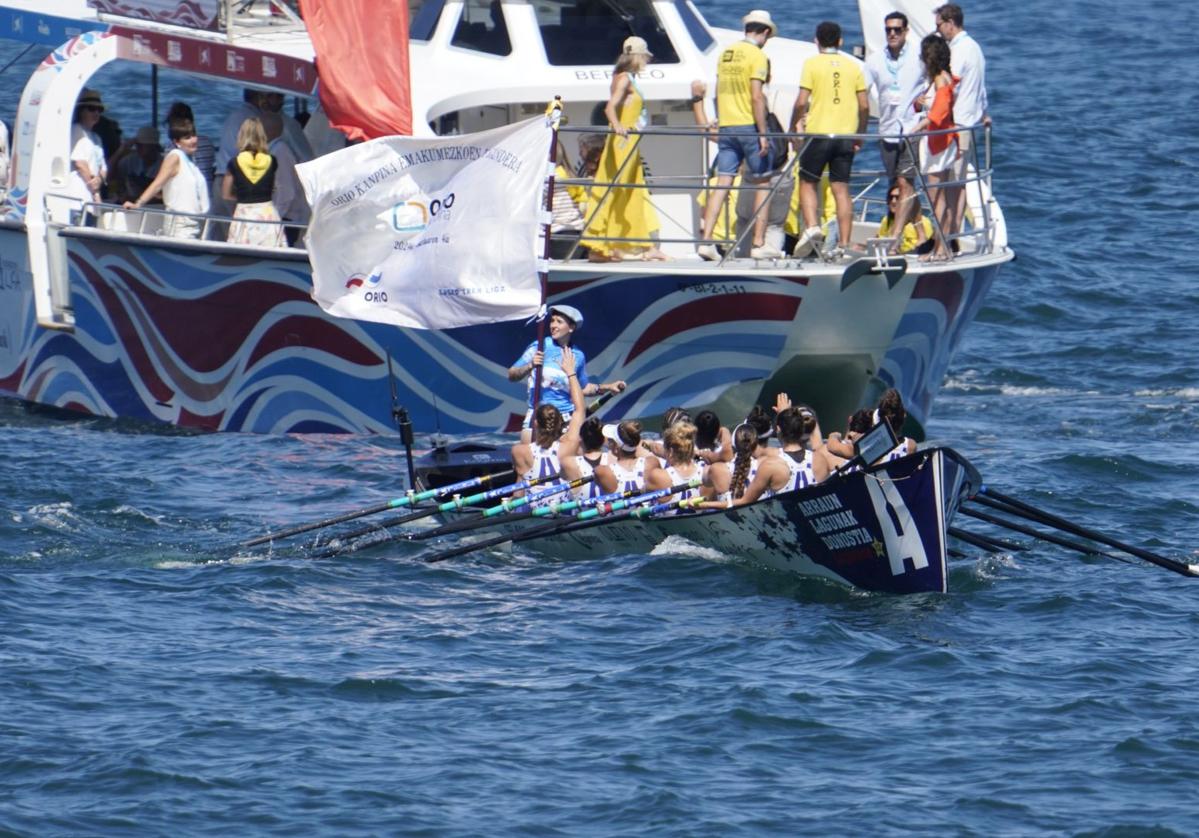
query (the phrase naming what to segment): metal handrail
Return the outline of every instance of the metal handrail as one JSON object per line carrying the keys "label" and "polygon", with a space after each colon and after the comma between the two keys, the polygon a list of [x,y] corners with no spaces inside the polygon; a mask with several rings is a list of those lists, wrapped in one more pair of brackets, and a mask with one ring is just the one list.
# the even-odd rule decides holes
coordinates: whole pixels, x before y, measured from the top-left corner
{"label": "metal handrail", "polygon": [[[930,184],[917,168],[917,192],[931,209],[931,191],[955,187],[979,189],[978,202],[983,217],[974,219],[972,229],[950,233],[944,230],[936,213],[930,213],[936,238],[944,246],[957,239],[972,238],[978,240],[977,253],[989,253],[994,245],[995,223],[992,214],[990,186],[992,176],[991,159],[991,125],[980,124],[898,135],[862,133],[836,135],[804,132],[764,132],[759,135],[770,139],[783,138],[799,149],[792,154],[787,165],[797,175],[800,154],[807,143],[816,138],[850,139],[864,142],[895,141],[911,144],[928,137],[967,133],[974,137],[983,128],[983,166],[979,159],[979,143],[971,141],[967,172],[963,178]],[[698,191],[711,189],[705,175],[661,177],[648,174],[643,185],[581,178],[559,178],[554,186],[579,186],[602,190],[594,207],[589,208],[586,220],[566,258],[573,256],[583,239],[600,238],[586,233],[600,207],[615,189],[644,189],[658,191]],[[698,137],[706,141],[714,141],[719,134],[710,127],[650,127],[629,130],[629,136],[646,137]],[[611,242],[645,244],[690,242],[694,244],[727,245],[728,240],[661,238],[609,238]],[[758,208],[758,213],[768,211],[770,200],[785,178],[772,177],[770,181],[755,183],[742,182],[735,190],[768,191],[767,199]],[[853,197],[855,204],[862,204],[857,219],[865,222],[870,199],[866,194],[884,179],[880,173]],[[562,125],[559,133],[614,135],[614,131],[606,126],[572,126]],[[741,246],[757,217],[756,213],[747,220],[721,261],[721,265]],[[631,151],[621,166],[621,172],[632,157]],[[705,141],[703,157],[707,159],[708,149]],[[733,200],[728,200],[725,205],[726,214]],[[858,170],[864,174],[877,174],[868,170]],[[986,192],[981,191],[985,182]]]}

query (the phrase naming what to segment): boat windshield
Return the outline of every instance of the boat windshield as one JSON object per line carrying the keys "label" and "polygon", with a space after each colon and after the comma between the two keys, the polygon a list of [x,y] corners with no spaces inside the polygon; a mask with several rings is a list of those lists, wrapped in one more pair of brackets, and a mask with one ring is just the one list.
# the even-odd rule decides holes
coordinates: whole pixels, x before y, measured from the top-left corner
{"label": "boat windshield", "polygon": [[677,63],[679,59],[674,47],[655,14],[650,0],[532,0],[548,62],[553,65],[612,65],[619,54],[624,39],[631,35],[637,35],[645,39],[656,63]]}
{"label": "boat windshield", "polygon": [[490,54],[504,56],[511,54],[512,47],[500,0],[466,0],[463,5],[462,14],[451,40],[451,45],[475,50]]}
{"label": "boat windshield", "polygon": [[445,0],[408,0],[409,22],[409,35],[411,40],[426,41],[430,39],[435,31],[445,4]]}
{"label": "boat windshield", "polygon": [[688,32],[699,50],[705,53],[716,41],[704,23],[688,0],[677,0],[676,5],[677,10]]}

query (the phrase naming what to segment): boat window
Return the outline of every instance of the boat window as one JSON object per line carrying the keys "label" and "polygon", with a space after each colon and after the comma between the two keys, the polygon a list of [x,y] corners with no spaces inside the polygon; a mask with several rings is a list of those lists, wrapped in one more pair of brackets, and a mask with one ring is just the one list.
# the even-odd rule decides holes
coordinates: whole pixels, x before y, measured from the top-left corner
{"label": "boat window", "polygon": [[441,14],[445,4],[445,0],[408,0],[409,22],[409,31],[410,39],[420,41],[427,41],[431,38],[439,22]]}
{"label": "boat window", "polygon": [[503,13],[501,0],[467,0],[463,5],[462,15],[451,40],[452,45],[476,50],[495,55],[509,55],[512,50],[508,31]]}
{"label": "boat window", "polygon": [[613,65],[620,52],[624,39],[630,35],[637,35],[645,39],[649,49],[654,55],[654,63],[678,63],[679,57],[653,10],[651,0],[532,0],[548,61],[553,65]]}
{"label": "boat window", "polygon": [[687,30],[698,49],[702,52],[706,52],[709,48],[715,44],[715,40],[697,13],[689,0],[677,0],[676,5],[677,10]]}

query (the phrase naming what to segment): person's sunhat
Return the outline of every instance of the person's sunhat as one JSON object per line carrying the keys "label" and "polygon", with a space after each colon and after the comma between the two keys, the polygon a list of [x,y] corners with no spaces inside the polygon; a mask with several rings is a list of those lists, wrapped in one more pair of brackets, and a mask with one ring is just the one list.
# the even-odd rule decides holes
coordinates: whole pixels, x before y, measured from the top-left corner
{"label": "person's sunhat", "polygon": [[133,142],[137,144],[156,146],[160,144],[158,131],[152,126],[143,126],[138,129],[135,135]]}
{"label": "person's sunhat", "polygon": [[97,90],[85,88],[77,101],[77,106],[85,106],[96,107],[103,111],[105,107],[100,94]]}
{"label": "person's sunhat", "polygon": [[631,452],[636,450],[637,446],[628,444],[621,436],[619,432],[619,425],[615,424],[608,424],[603,426],[602,431],[603,437],[616,443],[622,450]]}
{"label": "person's sunhat", "polygon": [[777,36],[778,32],[778,28],[772,19],[770,12],[765,10],[756,9],[750,11],[743,17],[741,22],[743,28],[752,23],[760,24],[769,28],[771,37]]}
{"label": "person's sunhat", "polygon": [[648,49],[648,45],[645,39],[636,35],[625,38],[622,48],[622,53],[628,55],[644,55],[652,59],[653,55]]}
{"label": "person's sunhat", "polygon": [[573,323],[576,330],[582,327],[584,319],[582,313],[576,308],[570,305],[556,304],[549,308],[549,314],[557,313]]}

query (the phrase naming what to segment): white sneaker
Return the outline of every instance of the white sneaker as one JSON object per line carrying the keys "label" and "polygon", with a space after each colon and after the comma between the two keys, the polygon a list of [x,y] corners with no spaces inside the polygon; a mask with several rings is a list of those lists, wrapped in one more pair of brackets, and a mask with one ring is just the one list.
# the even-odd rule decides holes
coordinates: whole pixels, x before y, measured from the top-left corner
{"label": "white sneaker", "polygon": [[708,245],[701,245],[697,247],[697,252],[701,259],[708,261],[720,261],[720,254],[714,245],[706,244]]}
{"label": "white sneaker", "polygon": [[818,226],[812,226],[805,230],[795,247],[793,252],[796,257],[805,257],[811,255],[814,251],[818,251],[824,240],[824,231]]}
{"label": "white sneaker", "polygon": [[753,247],[750,252],[751,259],[765,259],[776,260],[784,257],[784,252],[775,247],[767,243],[762,245]]}

